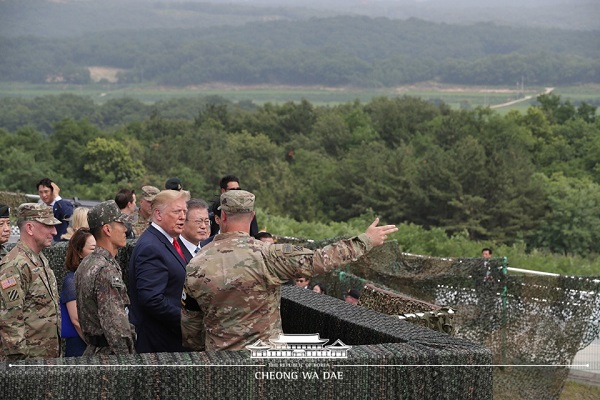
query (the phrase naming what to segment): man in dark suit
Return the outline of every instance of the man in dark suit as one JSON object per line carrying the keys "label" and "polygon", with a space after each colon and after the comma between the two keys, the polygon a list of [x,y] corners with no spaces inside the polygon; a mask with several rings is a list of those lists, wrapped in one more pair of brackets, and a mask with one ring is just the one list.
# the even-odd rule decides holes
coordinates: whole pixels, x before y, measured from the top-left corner
{"label": "man in dark suit", "polygon": [[[231,190],[241,190],[239,180],[236,176],[232,175],[228,175],[223,177],[220,181],[220,195]],[[215,221],[214,214],[214,210],[209,215],[211,222],[211,229],[210,236],[214,236],[219,233],[219,226]],[[250,229],[250,236],[256,235],[259,231],[257,222],[255,216],[251,222]]]}
{"label": "man in dark suit", "polygon": [[48,206],[52,207],[54,216],[57,219],[62,223],[56,226],[57,233],[53,237],[54,243],[63,240],[62,237],[67,231],[69,225],[69,221],[73,213],[73,204],[65,200],[59,195],[60,189],[53,181],[48,178],[44,178],[37,183],[38,193],[40,197],[39,204],[45,204]]}
{"label": "man in dark suit", "polygon": [[181,326],[181,299],[185,274],[185,268],[191,257],[179,239],[186,220],[187,208],[186,202],[191,198],[188,191],[163,190],[152,201],[152,223],[139,238],[132,253],[129,272],[129,295],[131,303],[130,320],[136,326],[137,336],[136,349],[138,353],[157,352],[176,352],[187,351],[182,345]]}

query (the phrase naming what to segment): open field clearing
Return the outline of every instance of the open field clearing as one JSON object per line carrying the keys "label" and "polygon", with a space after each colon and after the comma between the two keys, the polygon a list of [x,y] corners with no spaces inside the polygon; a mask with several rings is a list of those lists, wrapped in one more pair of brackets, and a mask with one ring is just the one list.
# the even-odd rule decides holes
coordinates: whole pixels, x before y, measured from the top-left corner
{"label": "open field clearing", "polygon": [[[480,106],[495,106],[532,96],[530,99],[495,109],[502,113],[512,109],[523,111],[533,104],[537,95],[545,91],[544,87],[527,87],[521,92],[520,88],[444,85],[433,83],[425,83],[392,88],[367,89],[363,88],[343,88],[284,86],[238,86],[223,84],[213,84],[181,88],[150,85],[121,85],[104,81],[104,83],[86,85],[0,83],[0,97],[32,98],[47,95],[55,95],[66,93],[89,97],[99,104],[111,99],[130,97],[149,104],[159,101],[173,98],[192,97],[220,96],[233,102],[250,101],[259,104],[306,100],[316,105],[330,105],[355,101],[368,102],[373,98],[379,96],[393,97],[398,96],[411,96],[433,101],[442,101],[454,108],[471,109]],[[584,86],[556,87],[553,92],[565,100],[576,102],[584,101],[600,104],[600,85],[586,85]]]}

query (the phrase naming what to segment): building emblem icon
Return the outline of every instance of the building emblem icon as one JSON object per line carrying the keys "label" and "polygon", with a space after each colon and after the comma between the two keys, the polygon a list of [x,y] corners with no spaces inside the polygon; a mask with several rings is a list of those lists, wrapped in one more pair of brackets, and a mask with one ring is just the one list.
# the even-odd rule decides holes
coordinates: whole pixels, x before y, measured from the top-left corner
{"label": "building emblem icon", "polygon": [[328,346],[324,346],[330,339],[322,339],[317,332],[316,334],[280,334],[277,339],[269,339],[270,345],[262,340],[258,340],[253,344],[245,347],[251,351],[251,358],[347,358],[347,353],[351,346],[345,345],[340,339]]}

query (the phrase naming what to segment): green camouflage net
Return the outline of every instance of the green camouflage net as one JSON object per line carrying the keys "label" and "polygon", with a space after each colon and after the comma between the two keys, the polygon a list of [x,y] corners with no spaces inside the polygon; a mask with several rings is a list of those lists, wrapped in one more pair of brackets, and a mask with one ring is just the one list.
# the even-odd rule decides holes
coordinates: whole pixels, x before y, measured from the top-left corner
{"label": "green camouflage net", "polygon": [[[493,387],[490,350],[479,344],[399,321],[392,317],[293,286],[287,286],[282,289],[281,312],[284,332],[292,334],[314,334],[352,346],[347,359],[250,359],[250,351],[175,353],[168,353],[27,360],[13,363],[0,363],[0,399],[135,399],[290,399],[299,397],[325,399],[352,398],[361,399],[396,398],[400,399],[449,400],[461,399],[472,400],[491,399]],[[57,243],[44,251],[61,287],[66,271],[64,264],[66,243]],[[128,259],[136,241],[130,240],[117,256],[127,282]],[[285,374],[298,374],[292,378],[257,378],[257,374]],[[318,379],[303,378],[304,373],[318,374]],[[344,378],[328,379],[333,372]]]}
{"label": "green camouflage net", "polygon": [[378,287],[372,284],[365,284],[359,303],[359,305],[382,313],[398,316],[399,319],[424,326],[430,329],[449,334],[453,334],[455,330],[453,324],[454,310],[447,307],[442,307],[415,299],[387,290]]}
{"label": "green camouflage net", "polygon": [[[456,336],[482,344],[491,349],[494,361],[494,399],[557,399],[560,395],[571,364],[577,352],[586,347],[600,335],[600,277],[590,276],[583,277],[524,275],[507,272],[507,260],[497,257],[488,261],[481,258],[440,258],[400,253],[396,241],[389,241],[385,245],[375,249],[365,257],[339,271],[314,279],[327,285],[328,294],[340,298],[351,288],[359,288],[363,293],[359,304],[393,315],[400,314],[402,299],[412,314],[418,313],[414,306],[422,305],[421,314],[428,315],[438,307],[448,307],[455,311],[451,324]],[[443,323],[423,321],[417,314],[411,321],[443,331]],[[317,248],[335,241],[330,240],[304,243],[308,247]],[[370,283],[379,288],[376,295],[364,286]],[[391,290],[394,294],[385,296],[386,290]]]}

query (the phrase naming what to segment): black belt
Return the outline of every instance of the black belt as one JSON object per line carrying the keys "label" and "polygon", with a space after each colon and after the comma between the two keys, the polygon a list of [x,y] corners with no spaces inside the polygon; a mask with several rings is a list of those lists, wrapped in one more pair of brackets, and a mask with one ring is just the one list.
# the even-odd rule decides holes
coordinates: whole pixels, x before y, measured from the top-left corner
{"label": "black belt", "polygon": [[101,335],[97,336],[88,336],[87,339],[88,344],[92,345],[96,347],[107,347],[109,346],[107,341],[104,335]]}

